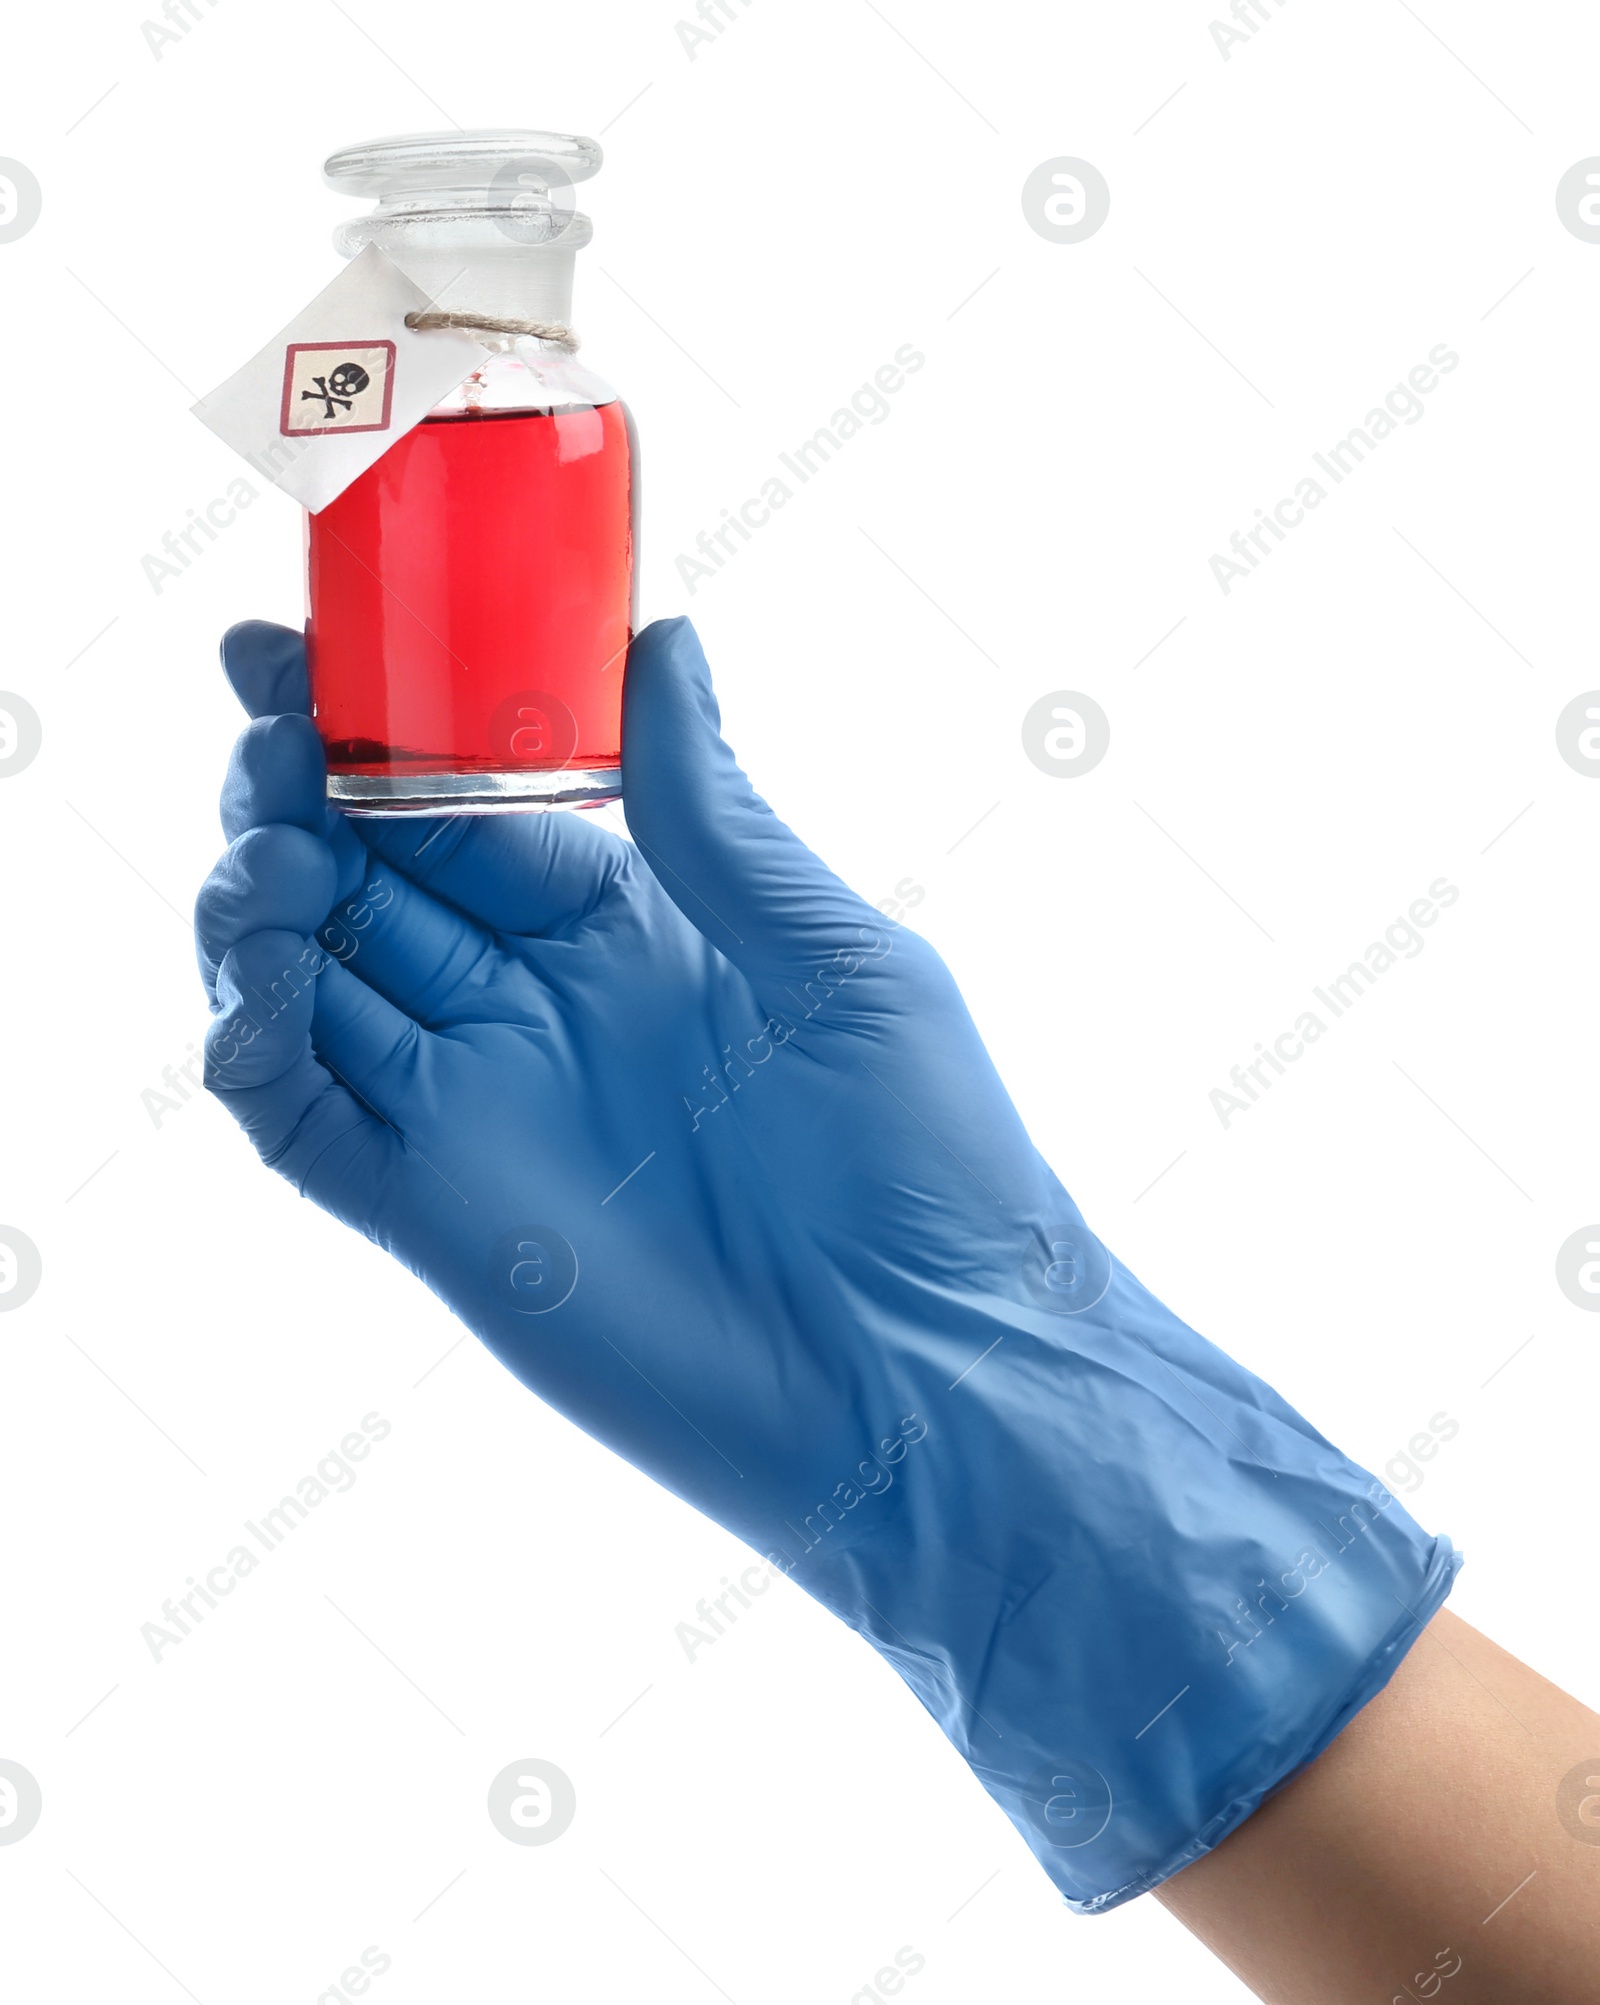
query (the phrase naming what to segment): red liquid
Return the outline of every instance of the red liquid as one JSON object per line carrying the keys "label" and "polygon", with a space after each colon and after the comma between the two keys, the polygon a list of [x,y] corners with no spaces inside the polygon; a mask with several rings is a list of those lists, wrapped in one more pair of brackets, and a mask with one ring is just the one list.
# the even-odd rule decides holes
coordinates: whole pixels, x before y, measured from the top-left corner
{"label": "red liquid", "polygon": [[308,518],[309,654],[313,707],[331,772],[360,775],[516,772],[615,767],[620,759],[621,690],[634,609],[635,452],[631,420],[621,402],[573,410],[436,415],[416,426],[323,511]]}

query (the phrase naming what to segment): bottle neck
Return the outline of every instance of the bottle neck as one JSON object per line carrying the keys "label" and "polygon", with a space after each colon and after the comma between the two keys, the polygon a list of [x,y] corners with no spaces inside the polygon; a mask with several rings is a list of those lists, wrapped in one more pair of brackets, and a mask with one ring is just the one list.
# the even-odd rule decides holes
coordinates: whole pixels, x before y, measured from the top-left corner
{"label": "bottle neck", "polygon": [[576,251],[590,236],[586,217],[573,216],[557,242],[522,242],[522,219],[488,211],[408,211],[388,214],[382,210],[342,225],[335,235],[336,248],[351,258],[369,243],[375,243],[442,309],[570,324]]}

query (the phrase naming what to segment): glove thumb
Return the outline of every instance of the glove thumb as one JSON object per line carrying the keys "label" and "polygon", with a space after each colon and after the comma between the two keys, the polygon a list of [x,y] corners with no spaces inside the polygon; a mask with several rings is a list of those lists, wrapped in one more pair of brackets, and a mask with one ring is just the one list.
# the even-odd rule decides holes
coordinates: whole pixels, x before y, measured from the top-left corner
{"label": "glove thumb", "polygon": [[755,792],[720,733],[720,714],[700,640],[686,617],[655,622],[634,639],[626,669],[622,756],[623,794],[630,832],[664,890],[702,935],[753,980],[803,980],[821,959],[861,948],[863,928],[873,940],[886,930],[882,915],[832,873]]}

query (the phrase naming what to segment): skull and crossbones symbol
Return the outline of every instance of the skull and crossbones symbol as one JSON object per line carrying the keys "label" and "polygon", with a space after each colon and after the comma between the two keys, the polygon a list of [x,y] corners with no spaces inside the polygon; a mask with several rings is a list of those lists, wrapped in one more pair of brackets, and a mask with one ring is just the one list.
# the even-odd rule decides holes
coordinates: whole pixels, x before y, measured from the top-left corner
{"label": "skull and crossbones symbol", "polygon": [[326,376],[313,376],[314,390],[301,390],[301,401],[322,399],[324,403],[324,419],[330,421],[334,418],[334,405],[342,405],[347,412],[353,408],[353,398],[369,388],[370,378],[367,371],[356,363],[348,362],[339,365]]}

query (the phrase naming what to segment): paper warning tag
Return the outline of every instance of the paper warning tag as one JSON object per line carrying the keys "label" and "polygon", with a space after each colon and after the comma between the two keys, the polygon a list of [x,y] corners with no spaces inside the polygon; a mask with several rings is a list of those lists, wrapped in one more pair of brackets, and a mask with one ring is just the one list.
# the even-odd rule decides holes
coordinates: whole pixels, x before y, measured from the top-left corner
{"label": "paper warning tag", "polygon": [[432,300],[378,248],[371,245],[244,367],[192,408],[197,417],[250,463],[263,478],[281,487],[314,513],[330,503],[481,363],[485,352],[466,330],[416,331],[405,327],[405,315],[431,307]]}

